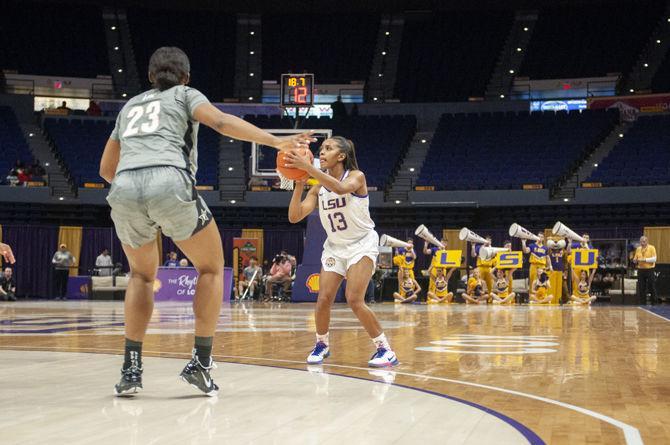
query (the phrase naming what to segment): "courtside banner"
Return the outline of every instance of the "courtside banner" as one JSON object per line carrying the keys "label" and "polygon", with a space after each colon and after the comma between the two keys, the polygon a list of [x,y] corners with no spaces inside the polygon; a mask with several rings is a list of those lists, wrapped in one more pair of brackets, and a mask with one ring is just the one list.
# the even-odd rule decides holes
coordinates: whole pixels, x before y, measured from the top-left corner
{"label": "courtside banner", "polygon": [[588,99],[588,109],[596,109],[619,108],[623,120],[632,121],[636,120],[639,113],[655,113],[668,112],[670,109],[670,94],[655,94],[651,95],[622,96],[606,97],[594,97]]}
{"label": "courtside banner", "polygon": [[257,256],[259,244],[259,239],[255,238],[233,238],[233,249],[236,260],[233,265],[233,270],[236,284],[237,283],[239,275],[248,264],[251,257]]}

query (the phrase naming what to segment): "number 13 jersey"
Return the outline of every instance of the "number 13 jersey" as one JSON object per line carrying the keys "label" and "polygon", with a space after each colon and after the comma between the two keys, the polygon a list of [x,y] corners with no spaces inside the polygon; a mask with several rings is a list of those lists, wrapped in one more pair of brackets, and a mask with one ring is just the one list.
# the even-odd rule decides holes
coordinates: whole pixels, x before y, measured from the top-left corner
{"label": "number 13 jersey", "polygon": [[[369,209],[369,195],[358,195],[354,193],[339,195],[329,190],[325,186],[321,186],[318,198],[319,214],[322,225],[327,235],[327,244],[345,248],[351,243],[361,240],[372,232],[375,226],[370,216]],[[344,180],[349,174],[347,169],[340,180]]]}

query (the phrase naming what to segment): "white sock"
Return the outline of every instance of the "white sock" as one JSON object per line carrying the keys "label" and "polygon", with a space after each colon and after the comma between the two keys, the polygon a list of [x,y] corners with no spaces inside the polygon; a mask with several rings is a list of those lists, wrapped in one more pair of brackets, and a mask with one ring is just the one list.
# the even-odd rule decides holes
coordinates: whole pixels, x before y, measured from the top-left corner
{"label": "white sock", "polygon": [[386,349],[386,350],[390,351],[392,350],[388,341],[384,333],[382,333],[377,337],[372,339],[372,340],[374,344],[377,349],[382,348]]}
{"label": "white sock", "polygon": [[329,345],[329,332],[325,333],[326,334],[321,335],[317,333],[316,335],[316,339],[317,343],[320,342],[322,342],[326,344],[327,345]]}

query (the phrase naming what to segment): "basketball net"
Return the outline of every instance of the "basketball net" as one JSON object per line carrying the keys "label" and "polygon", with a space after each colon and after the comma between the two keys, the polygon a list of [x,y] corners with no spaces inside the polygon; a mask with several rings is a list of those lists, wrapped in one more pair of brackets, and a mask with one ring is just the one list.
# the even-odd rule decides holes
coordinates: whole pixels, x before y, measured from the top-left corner
{"label": "basketball net", "polygon": [[280,189],[285,190],[293,190],[294,188],[294,181],[286,178],[278,171],[277,173],[280,179]]}

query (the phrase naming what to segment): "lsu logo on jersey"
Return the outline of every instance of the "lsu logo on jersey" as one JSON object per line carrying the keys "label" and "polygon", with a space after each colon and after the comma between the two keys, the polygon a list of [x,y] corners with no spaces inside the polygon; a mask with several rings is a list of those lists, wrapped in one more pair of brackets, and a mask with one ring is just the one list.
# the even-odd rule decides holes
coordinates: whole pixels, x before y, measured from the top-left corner
{"label": "lsu logo on jersey", "polygon": [[307,279],[305,284],[310,293],[318,293],[319,289],[319,273],[314,273],[310,275],[309,275]]}
{"label": "lsu logo on jersey", "polygon": [[439,250],[435,252],[433,259],[433,266],[436,268],[456,268],[461,266],[462,250]]}
{"label": "lsu logo on jersey", "polygon": [[345,207],[346,205],[346,197],[341,197],[339,198],[334,198],[322,201],[322,209],[325,210],[330,210]]}
{"label": "lsu logo on jersey", "polygon": [[501,269],[517,269],[523,267],[523,253],[520,251],[513,251],[509,252],[501,252],[497,253],[495,263],[496,268]]}
{"label": "lsu logo on jersey", "polygon": [[598,261],[597,263],[598,253],[598,249],[574,249],[571,253],[570,260],[571,258],[571,264],[573,268],[594,269],[598,267]]}

